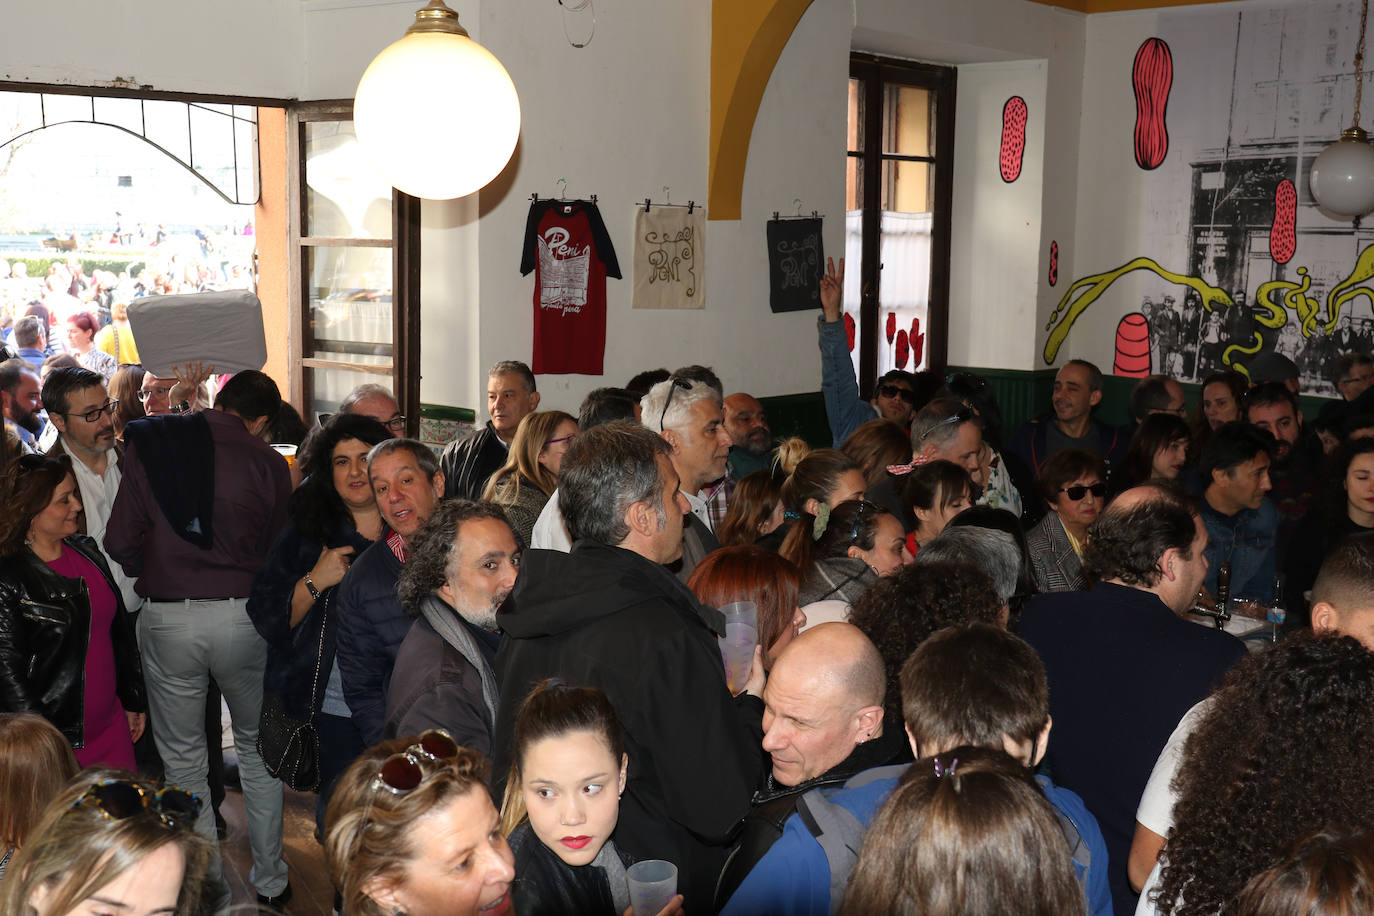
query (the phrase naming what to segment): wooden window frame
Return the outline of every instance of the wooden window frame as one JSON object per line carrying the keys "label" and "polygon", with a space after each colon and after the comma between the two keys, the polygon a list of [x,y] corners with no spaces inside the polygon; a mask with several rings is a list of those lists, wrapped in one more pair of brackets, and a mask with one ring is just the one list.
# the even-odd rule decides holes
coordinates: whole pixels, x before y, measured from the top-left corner
{"label": "wooden window frame", "polygon": [[[847,158],[859,159],[862,166],[862,258],[860,266],[859,338],[861,342],[859,383],[861,392],[873,392],[877,379],[881,277],[880,251],[882,172],[883,161],[914,161],[934,164],[934,190],[929,301],[926,329],[927,370],[943,375],[947,367],[953,170],[954,113],[957,83],[957,69],[854,52],[850,60],[850,78],[861,81],[864,150],[847,152]],[[894,84],[927,89],[935,95],[934,156],[915,156],[883,152],[883,104],[870,104],[873,99],[882,100],[884,86]]]}

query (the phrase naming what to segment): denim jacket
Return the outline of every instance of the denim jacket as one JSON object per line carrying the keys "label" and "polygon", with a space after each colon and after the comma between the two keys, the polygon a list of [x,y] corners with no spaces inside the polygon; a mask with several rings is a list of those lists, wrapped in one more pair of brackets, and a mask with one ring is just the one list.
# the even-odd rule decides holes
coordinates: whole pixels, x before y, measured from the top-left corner
{"label": "denim jacket", "polygon": [[1276,569],[1275,542],[1278,520],[1277,509],[1266,497],[1258,509],[1245,509],[1229,517],[1218,512],[1203,500],[1201,504],[1201,516],[1210,537],[1205,552],[1209,565],[1205,582],[1207,588],[1215,597],[1218,572],[1222,564],[1229,561],[1232,567],[1230,593],[1233,598],[1246,598],[1268,603],[1273,597],[1273,583]]}
{"label": "denim jacket", "polygon": [[849,351],[844,321],[826,322],[823,315],[818,318],[818,332],[822,366],[822,393],[835,448],[839,448],[853,431],[864,423],[874,419],[878,416],[875,408],[861,397]]}

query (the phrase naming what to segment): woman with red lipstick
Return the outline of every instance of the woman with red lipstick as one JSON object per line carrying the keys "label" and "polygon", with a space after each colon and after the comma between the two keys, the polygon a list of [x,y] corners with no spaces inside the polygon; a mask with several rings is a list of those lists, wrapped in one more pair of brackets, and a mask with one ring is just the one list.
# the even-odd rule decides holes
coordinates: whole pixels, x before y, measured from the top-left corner
{"label": "woman with red lipstick", "polygon": [[1374,438],[1356,438],[1346,442],[1333,454],[1326,480],[1326,499],[1317,501],[1294,530],[1284,567],[1284,599],[1290,627],[1306,625],[1311,620],[1307,595],[1326,556],[1337,543],[1350,535],[1374,531]]}
{"label": "woman with red lipstick", "polygon": [[[263,692],[296,721],[314,720],[320,743],[320,794],[316,818],[320,828],[334,778],[366,747],[343,699],[333,652],[338,619],[331,600],[352,559],[381,535],[384,528],[367,475],[367,456],[372,446],[391,437],[386,427],[368,416],[336,413],[311,439],[301,467],[309,476],[293,493],[288,506],[290,520],[269,553],[253,584],[247,606],[248,616],[269,646]],[[264,745],[264,752],[272,761],[280,751]]]}
{"label": "woman with red lipstick", "polygon": [[[519,916],[613,916],[630,911],[626,868],[632,861],[617,849],[611,837],[618,821],[620,795],[624,791],[629,763],[619,722],[610,702],[601,690],[589,687],[573,688],[554,678],[538,684],[518,709],[514,727],[512,765],[501,819],[510,836],[518,876],[512,891]],[[680,913],[683,898],[677,895],[658,916]]]}
{"label": "woman with red lipstick", "polygon": [[512,913],[513,856],[487,789],[488,765],[480,753],[457,746],[444,731],[431,731],[384,742],[364,752],[340,777],[328,810],[325,846],[330,875],[342,894],[343,911],[352,916],[505,916]]}
{"label": "woman with red lipstick", "polygon": [[0,712],[34,712],[51,721],[71,744],[81,767],[105,765],[134,769],[133,743],[144,730],[146,704],[140,656],[131,621],[104,557],[93,540],[77,533],[82,505],[69,459],[29,454],[21,456],[7,469],[0,516]]}

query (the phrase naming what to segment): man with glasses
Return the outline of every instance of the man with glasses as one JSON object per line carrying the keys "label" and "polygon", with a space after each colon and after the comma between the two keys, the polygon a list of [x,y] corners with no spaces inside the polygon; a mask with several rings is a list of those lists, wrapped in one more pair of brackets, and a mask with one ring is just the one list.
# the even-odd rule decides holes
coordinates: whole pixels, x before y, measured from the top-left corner
{"label": "man with glasses", "polygon": [[1032,471],[1038,473],[1041,464],[1054,454],[1068,448],[1076,448],[1095,453],[1103,457],[1110,469],[1120,464],[1129,441],[1119,430],[1095,420],[1091,414],[1102,398],[1102,373],[1092,362],[1073,358],[1057,371],[1053,386],[1052,413],[1029,420],[1011,439],[1010,448],[1028,464]]}
{"label": "man with glasses", "polygon": [[1186,397],[1181,384],[1173,378],[1163,375],[1152,375],[1142,378],[1133,386],[1130,397],[1130,410],[1132,419],[1136,425],[1152,414],[1159,413],[1167,413],[1186,419]]}
{"label": "man with glasses", "polygon": [[[103,542],[109,517],[120,483],[122,454],[116,442],[112,418],[119,402],[109,397],[102,376],[83,368],[59,368],[51,370],[42,389],[42,402],[59,437],[47,454],[54,457],[64,454],[70,456],[83,508],[79,521],[79,533],[90,536],[104,553]],[[106,558],[127,610],[133,612],[141,606],[143,600],[134,589],[134,581],[107,554]]]}
{"label": "man with glasses", "polygon": [[353,389],[340,404],[338,409],[339,413],[366,416],[376,420],[388,429],[393,437],[405,436],[407,417],[401,413],[399,404],[392,394],[384,386],[369,382]]}
{"label": "man with glasses", "polygon": [[820,279],[820,296],[823,312],[817,322],[822,363],[822,391],[835,447],[839,448],[855,429],[877,416],[907,428],[918,405],[915,377],[910,373],[897,369],[890,370],[879,379],[871,399],[866,402],[860,397],[842,314],[842,296],[844,276],[844,258],[840,259],[838,270],[832,258],[827,258],[827,272]]}

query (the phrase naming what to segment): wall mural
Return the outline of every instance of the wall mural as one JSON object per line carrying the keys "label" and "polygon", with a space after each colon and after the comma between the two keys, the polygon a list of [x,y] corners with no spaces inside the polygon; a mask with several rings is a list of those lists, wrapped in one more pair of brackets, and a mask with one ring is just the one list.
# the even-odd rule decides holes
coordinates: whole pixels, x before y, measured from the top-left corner
{"label": "wall mural", "polygon": [[1002,131],[999,152],[999,170],[1003,181],[1007,183],[1015,182],[1020,176],[1025,145],[1028,116],[1028,108],[1023,98],[1019,96],[1011,96],[1004,105]]}
{"label": "wall mural", "polygon": [[[1045,364],[1054,363],[1076,323],[1082,329],[1088,311],[1092,348],[1078,347],[1078,353],[1104,366],[1110,353],[1114,373],[1133,376],[1159,371],[1190,382],[1227,367],[1241,372],[1260,353],[1277,352],[1295,361],[1305,394],[1335,395],[1330,368],[1337,355],[1353,350],[1374,351],[1374,219],[1368,227],[1333,219],[1319,210],[1306,183],[1311,162],[1349,123],[1354,94],[1352,22],[1360,7],[1345,0],[1294,1],[1286,5],[1160,13],[1151,36],[1139,46],[1130,72],[1137,114],[1130,153],[1104,145],[1104,155],[1133,155],[1137,167],[1122,179],[1140,183],[1142,250],[1121,252],[1121,260],[1078,277],[1067,286],[1046,322]],[[1057,280],[1057,245],[1051,243],[1048,283]],[[1174,78],[1191,88],[1169,101]]]}
{"label": "wall mural", "polygon": [[1050,286],[1056,286],[1058,278],[1059,248],[1057,241],[1052,240],[1050,246],[1047,279]]}

